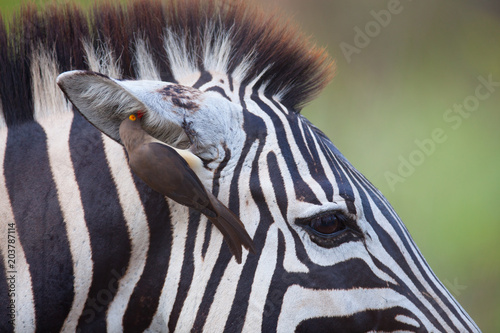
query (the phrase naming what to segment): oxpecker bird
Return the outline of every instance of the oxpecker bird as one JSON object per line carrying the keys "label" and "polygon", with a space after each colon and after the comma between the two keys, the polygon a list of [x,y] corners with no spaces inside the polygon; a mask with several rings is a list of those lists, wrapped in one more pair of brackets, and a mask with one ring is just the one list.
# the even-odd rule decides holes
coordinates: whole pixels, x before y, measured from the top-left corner
{"label": "oxpecker bird", "polygon": [[205,215],[221,232],[237,262],[241,264],[242,252],[242,245],[250,251],[255,252],[252,240],[248,234],[243,224],[236,215],[232,212],[211,193],[207,191],[193,169],[195,170],[202,167],[202,162],[197,156],[188,151],[172,147],[152,137],[142,129],[141,122],[142,113],[131,115],[122,122],[119,129],[120,138],[128,154],[129,164],[135,174],[154,190],[181,204],[195,209]]}

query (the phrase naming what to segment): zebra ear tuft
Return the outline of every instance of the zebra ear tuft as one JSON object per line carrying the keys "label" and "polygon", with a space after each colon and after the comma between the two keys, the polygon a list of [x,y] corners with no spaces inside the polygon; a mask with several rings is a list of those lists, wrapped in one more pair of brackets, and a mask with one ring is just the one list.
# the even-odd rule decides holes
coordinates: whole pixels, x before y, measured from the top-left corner
{"label": "zebra ear tuft", "polygon": [[120,143],[119,131],[119,127],[122,121],[130,114],[138,110],[144,110],[144,105],[136,98],[121,86],[114,80],[103,74],[89,71],[69,71],[59,75],[57,79],[57,83],[67,97],[78,111],[91,123],[102,132],[114,140]]}

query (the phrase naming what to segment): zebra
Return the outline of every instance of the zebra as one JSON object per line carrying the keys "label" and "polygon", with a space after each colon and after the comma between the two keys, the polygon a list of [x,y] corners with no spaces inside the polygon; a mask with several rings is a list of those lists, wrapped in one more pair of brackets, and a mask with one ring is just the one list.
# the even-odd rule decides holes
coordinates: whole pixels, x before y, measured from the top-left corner
{"label": "zebra", "polygon": [[[239,1],[177,1],[137,0],[123,5],[103,3],[86,12],[73,4],[42,7],[26,4],[8,25],[0,23],[0,203],[1,265],[5,278],[0,280],[0,331],[5,332],[101,332],[142,331],[155,332],[337,332],[394,331],[417,332],[479,332],[479,328],[433,273],[403,224],[383,195],[347,161],[330,140],[299,112],[333,78],[334,64],[324,50],[315,46],[288,21]],[[244,251],[241,265],[234,260],[219,231],[203,216],[153,191],[131,172],[117,132],[121,120],[137,110],[147,110],[142,128],[155,138],[196,155],[204,162],[198,174],[202,184],[242,220],[254,243],[255,255]]]}

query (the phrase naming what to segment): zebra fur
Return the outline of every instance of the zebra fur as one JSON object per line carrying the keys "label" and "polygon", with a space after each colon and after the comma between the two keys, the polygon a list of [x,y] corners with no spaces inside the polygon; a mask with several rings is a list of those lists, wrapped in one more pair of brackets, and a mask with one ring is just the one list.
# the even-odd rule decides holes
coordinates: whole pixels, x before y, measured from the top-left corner
{"label": "zebra fur", "polygon": [[[480,331],[475,324],[430,270],[404,226],[388,202],[299,111],[332,78],[334,65],[323,51],[311,46],[293,27],[240,3],[189,0],[165,2],[151,0],[128,3],[129,9],[106,2],[87,15],[72,5],[38,10],[28,5],[7,29],[0,23],[0,90],[3,124],[0,128],[0,158],[3,168],[0,178],[1,231],[5,236],[8,224],[15,222],[17,282],[15,327],[10,322],[7,308],[0,307],[0,331],[36,331],[203,331],[207,332],[304,331]],[[226,136],[227,146],[216,142],[216,152],[201,150],[198,154],[206,154],[205,173],[199,176],[210,191],[240,217],[257,247],[257,256],[244,253],[242,266],[234,262],[220,234],[198,213],[169,200],[150,189],[128,169],[125,152],[109,132],[98,130],[84,118],[95,109],[114,110],[101,118],[117,118],[145,105],[151,115],[149,133],[166,141],[186,142],[178,125],[165,122],[133,89],[151,84],[193,88],[201,93],[188,100],[201,105],[202,110],[230,108],[211,115],[227,118],[235,133]],[[355,222],[345,241],[335,242],[330,248],[317,245],[306,230],[294,221],[329,212],[340,212]],[[68,102],[56,85],[56,76],[71,69],[98,72],[108,90],[89,87],[85,93],[97,100],[88,111],[75,104],[81,114]],[[8,278],[8,248],[1,244],[2,268]],[[8,304],[9,296],[2,292],[0,304]],[[1,279],[0,289],[7,289],[7,283]]]}

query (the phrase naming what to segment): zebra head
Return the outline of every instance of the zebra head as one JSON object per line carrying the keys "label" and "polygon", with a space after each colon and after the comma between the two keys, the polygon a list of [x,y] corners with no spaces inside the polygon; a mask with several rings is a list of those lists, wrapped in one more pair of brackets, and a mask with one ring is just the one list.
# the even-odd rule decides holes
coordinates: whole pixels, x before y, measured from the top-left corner
{"label": "zebra head", "polygon": [[[267,81],[243,84],[229,75],[208,71],[201,72],[193,79],[168,82],[145,80],[117,80],[96,72],[73,71],[62,74],[58,80],[59,85],[78,110],[102,132],[119,143],[118,126],[125,117],[140,110],[144,112],[143,127],[152,136],[177,148],[186,150],[202,159],[205,167],[198,175],[206,187],[212,190],[242,220],[254,241],[258,254],[245,254],[243,266],[228,264],[227,248],[219,253],[210,246],[204,255],[205,260],[226,265],[225,278],[239,277],[240,283],[227,283],[226,296],[218,300],[235,299],[230,311],[247,315],[246,320],[229,329],[293,331],[342,331],[346,326],[351,331],[476,331],[477,327],[429,268],[402,222],[382,194],[352,166],[323,133],[282,98],[286,91],[276,95],[266,93]],[[214,318],[205,322],[205,327],[218,327]],[[211,240],[220,244],[220,235],[213,235]]]}
{"label": "zebra head", "polygon": [[[449,332],[480,331],[472,320],[435,276],[387,200],[349,163],[326,136],[299,112],[333,77],[333,64],[324,51],[310,45],[305,37],[287,23],[249,7],[244,1],[132,0],[127,8],[105,4],[87,15],[72,6],[40,10],[28,6],[7,30],[0,21],[0,160],[3,168],[0,174],[0,227],[16,225],[18,258],[17,313],[15,326],[2,320],[0,331],[100,331],[287,332],[388,331]],[[160,195],[132,176],[118,135],[121,121],[137,111],[143,111],[142,127],[150,136],[198,157],[204,164],[196,173],[207,190],[238,216],[253,239],[255,254],[244,252],[241,265],[233,260],[220,232],[198,213]],[[5,241],[0,247],[4,260],[4,277],[8,258]],[[59,73],[57,82],[74,107],[68,104],[54,83]],[[0,293],[0,300],[7,305],[7,293]],[[103,134],[91,127],[75,109]]]}

